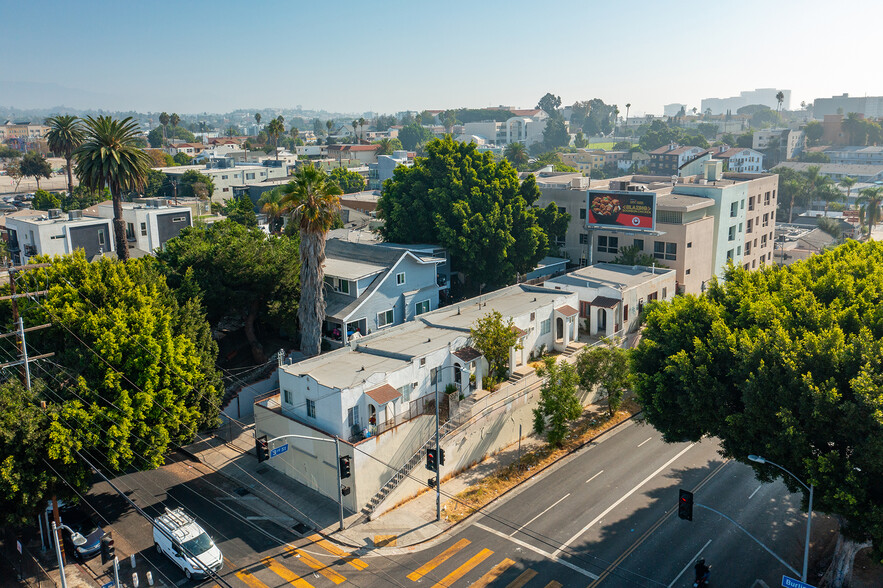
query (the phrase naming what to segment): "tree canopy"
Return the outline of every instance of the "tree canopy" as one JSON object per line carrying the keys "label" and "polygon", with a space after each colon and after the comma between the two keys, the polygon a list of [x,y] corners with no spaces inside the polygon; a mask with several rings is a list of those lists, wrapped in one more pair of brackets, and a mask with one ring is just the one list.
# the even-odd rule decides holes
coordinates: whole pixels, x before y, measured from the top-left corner
{"label": "tree canopy", "polygon": [[155,148],[159,148],[163,146],[163,129],[165,129],[166,139],[179,139],[189,143],[196,143],[196,136],[190,131],[183,127],[179,126],[175,126],[171,128],[164,126],[160,126],[155,128],[148,133],[148,141],[151,147]]}
{"label": "tree canopy", "polygon": [[403,127],[399,132],[398,138],[404,149],[411,151],[415,150],[419,145],[431,140],[433,136],[430,130],[414,122]]}
{"label": "tree canopy", "polygon": [[227,212],[227,218],[231,221],[249,228],[258,228],[258,223],[257,216],[254,209],[254,204],[250,197],[246,194],[242,194],[231,202]]}
{"label": "tree canopy", "polygon": [[330,175],[331,179],[339,185],[343,193],[347,194],[362,191],[365,187],[365,181],[361,174],[341,167],[331,169]]}
{"label": "tree canopy", "polygon": [[511,318],[504,322],[501,313],[494,310],[478,320],[470,329],[470,334],[474,346],[481,351],[489,365],[490,375],[500,380],[506,377],[509,365],[509,349],[518,345],[518,334]]}
{"label": "tree canopy", "polygon": [[47,211],[51,209],[61,209],[61,200],[57,195],[41,189],[35,193],[32,203],[32,207],[37,210]]}
{"label": "tree canopy", "polygon": [[537,374],[544,378],[540,391],[540,398],[537,408],[533,409],[534,418],[533,429],[536,434],[546,434],[547,440],[551,445],[559,445],[566,437],[569,430],[568,423],[581,415],[582,411],[582,406],[577,395],[578,376],[575,366],[565,361],[559,362],[553,357],[546,357],[544,361],[544,365],[537,370]]}
{"label": "tree canopy", "polygon": [[39,182],[41,178],[50,178],[52,170],[50,164],[43,155],[31,150],[22,157],[19,164],[21,172],[24,176],[34,177],[39,189]]}
{"label": "tree canopy", "polygon": [[549,252],[549,237],[539,222],[537,210],[531,206],[540,196],[535,182],[520,184],[515,169],[506,161],[496,162],[492,154],[479,152],[474,144],[459,143],[448,137],[430,142],[427,146],[427,157],[418,157],[413,167],[400,166],[395,169],[393,178],[387,182],[378,204],[378,215],[386,221],[379,231],[385,240],[403,243],[437,243],[447,248],[458,270],[464,272],[475,290],[481,283],[496,286],[514,282],[516,274],[529,272]]}
{"label": "tree canopy", "polygon": [[[782,475],[778,470],[747,461],[748,454],[758,454],[786,468],[815,489],[816,509],[842,518],[844,535],[858,541],[872,540],[878,557],[883,549],[883,403],[883,294],[883,244],[872,241],[862,244],[851,241],[832,250],[783,268],[768,266],[755,272],[730,267],[721,283],[713,283],[703,297],[685,296],[647,306],[643,338],[633,354],[637,393],[648,421],[661,431],[667,441],[697,440],[708,434],[720,439],[724,455],[751,465],[763,481]],[[793,491],[800,490],[788,475],[782,480]]]}

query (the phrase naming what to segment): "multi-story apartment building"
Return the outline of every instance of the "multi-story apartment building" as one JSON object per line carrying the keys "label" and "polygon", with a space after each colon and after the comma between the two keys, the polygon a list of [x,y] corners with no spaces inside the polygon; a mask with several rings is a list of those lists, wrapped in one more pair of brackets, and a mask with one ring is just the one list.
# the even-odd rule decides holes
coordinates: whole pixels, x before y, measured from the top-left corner
{"label": "multi-story apartment building", "polygon": [[845,93],[840,96],[834,96],[830,98],[818,98],[814,100],[812,113],[814,118],[820,119],[828,115],[845,115],[851,113],[863,114],[867,118],[874,118],[883,117],[883,96],[869,97],[850,97],[848,93]]}
{"label": "multi-story apartment building", "polygon": [[705,152],[704,148],[692,146],[681,146],[676,143],[670,143],[654,150],[649,153],[650,158],[649,167],[651,174],[661,176],[665,175],[670,176],[675,175],[679,175],[681,167],[696,157],[701,155]]}
{"label": "multi-story apartment building", "polygon": [[464,125],[463,134],[468,135],[475,135],[483,138],[490,144],[496,146],[504,146],[512,143],[519,142],[527,146],[542,140],[548,115],[542,110],[524,111],[530,114],[515,116],[503,122],[490,121],[470,122]]}
{"label": "multi-story apartment building", "polygon": [[8,234],[8,247],[12,261],[16,264],[27,264],[31,258],[40,255],[63,255],[72,253],[78,249],[84,249],[87,260],[115,250],[111,220],[83,217],[80,211],[71,211],[64,215],[60,209],[52,209],[39,216],[24,217],[20,216],[8,216],[5,221]]}
{"label": "multi-story apartment building", "polygon": [[[701,111],[704,113],[710,110],[712,115],[724,114],[728,111],[735,115],[740,107],[751,105],[763,105],[775,110],[779,107],[776,97],[780,90],[773,88],[762,88],[751,91],[742,91],[739,96],[726,98],[707,98],[701,100]],[[781,90],[783,95],[782,110],[790,110],[791,90]]]}
{"label": "multi-story apartment building", "polygon": [[190,170],[194,170],[212,179],[215,189],[211,197],[211,201],[220,202],[234,197],[234,188],[243,188],[249,184],[288,177],[289,173],[289,166],[283,161],[278,162],[273,159],[265,159],[261,165],[241,165],[237,163],[230,157],[211,158],[205,165],[192,165],[156,168],[165,174],[171,179],[178,179]]}
{"label": "multi-story apartment building", "polygon": [[[163,246],[167,241],[178,236],[184,228],[192,226],[192,209],[187,206],[167,206],[161,199],[150,199],[139,203],[127,202],[122,203],[123,213],[123,219],[126,225],[126,234],[129,246],[148,253],[152,253]],[[114,219],[113,206],[111,201],[106,201],[98,204],[85,212],[96,217],[104,219]]]}
{"label": "multi-story apartment building", "polygon": [[753,135],[752,148],[756,151],[762,150],[765,151],[774,146],[778,147],[781,160],[795,158],[804,151],[806,141],[804,131],[800,130],[784,128],[777,129],[768,129],[755,131]]}
{"label": "multi-story apartment building", "polygon": [[722,147],[712,154],[713,159],[718,159],[726,163],[727,171],[741,173],[759,173],[763,171],[764,154],[758,151],[746,148],[730,148]]}
{"label": "multi-story apartment building", "polygon": [[13,138],[32,140],[36,140],[44,138],[49,131],[49,127],[45,125],[28,121],[19,122],[15,122],[7,120],[4,124],[0,125],[0,143]]}
{"label": "multi-story apartment building", "polygon": [[829,156],[831,164],[866,165],[883,166],[883,147],[877,146],[845,146],[825,150],[825,154]]}

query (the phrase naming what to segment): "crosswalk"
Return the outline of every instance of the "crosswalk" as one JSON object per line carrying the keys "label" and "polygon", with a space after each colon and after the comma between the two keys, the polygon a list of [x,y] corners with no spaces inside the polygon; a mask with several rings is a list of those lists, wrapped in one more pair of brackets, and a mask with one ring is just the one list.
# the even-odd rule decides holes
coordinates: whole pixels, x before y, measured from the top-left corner
{"label": "crosswalk", "polygon": [[[467,539],[461,538],[405,575],[406,570],[402,569],[402,583],[435,588],[451,588],[458,586],[477,588],[561,588],[561,582],[538,579],[539,572],[529,567],[519,566],[509,557],[495,558],[493,550],[474,545]],[[299,547],[289,545],[276,557],[266,557],[256,564],[236,571],[232,574],[245,588],[277,588],[283,586],[292,586],[296,588],[317,588],[336,586],[347,583],[347,576],[353,571],[370,573],[369,564],[317,535],[309,537],[312,543]],[[335,559],[320,561],[318,552],[330,554]],[[357,579],[347,585],[374,584]],[[396,574],[387,570],[385,574]]]}

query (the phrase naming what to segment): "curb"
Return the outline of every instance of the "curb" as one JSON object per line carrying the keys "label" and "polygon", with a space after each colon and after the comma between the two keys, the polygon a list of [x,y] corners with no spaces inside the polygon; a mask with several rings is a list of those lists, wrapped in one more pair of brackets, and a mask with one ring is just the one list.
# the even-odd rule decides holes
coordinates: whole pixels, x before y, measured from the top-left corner
{"label": "curb", "polygon": [[[453,531],[460,525],[470,520],[476,515],[482,514],[485,509],[495,506],[510,494],[549,469],[559,465],[562,461],[583,449],[602,436],[614,431],[626,423],[632,422],[644,412],[639,410],[638,412],[587,440],[569,451],[556,460],[548,464],[520,482],[516,484],[489,502],[462,519],[454,523],[436,535],[422,540],[408,546],[387,548],[383,547],[371,549],[370,552],[377,552],[383,555],[393,555],[407,551],[413,551],[413,548],[419,547],[436,540]],[[353,545],[325,533],[324,529],[317,532],[325,538],[333,540],[344,546],[356,549],[367,549],[364,545]]]}

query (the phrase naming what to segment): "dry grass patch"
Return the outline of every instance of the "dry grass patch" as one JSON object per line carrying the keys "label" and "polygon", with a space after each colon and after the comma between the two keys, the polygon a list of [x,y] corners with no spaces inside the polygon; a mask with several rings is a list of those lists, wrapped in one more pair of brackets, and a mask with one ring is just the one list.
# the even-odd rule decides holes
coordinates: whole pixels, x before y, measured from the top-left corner
{"label": "dry grass patch", "polygon": [[551,464],[603,432],[630,418],[641,410],[633,398],[629,397],[623,400],[620,410],[611,417],[605,412],[587,411],[572,425],[570,434],[559,448],[547,444],[522,456],[520,460],[501,467],[477,484],[471,486],[457,494],[443,506],[448,521],[453,523],[463,519],[512,488],[531,477],[538,471]]}

